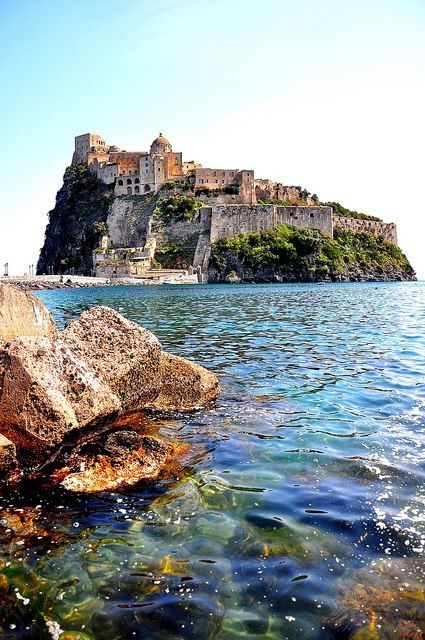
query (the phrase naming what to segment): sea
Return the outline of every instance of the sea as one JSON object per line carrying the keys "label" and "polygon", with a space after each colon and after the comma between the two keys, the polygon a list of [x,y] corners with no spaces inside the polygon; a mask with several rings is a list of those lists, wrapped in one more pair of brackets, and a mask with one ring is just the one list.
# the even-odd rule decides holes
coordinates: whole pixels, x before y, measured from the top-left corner
{"label": "sea", "polygon": [[418,639],[425,633],[424,597],[425,357],[425,282],[403,283],[362,283],[121,286],[36,292],[62,327],[92,305],[107,305],[154,332],[166,350],[207,367],[219,377],[221,392],[214,406],[186,415],[152,416],[152,430],[171,440],[188,445],[188,453],[169,477],[119,492],[83,495],[29,485],[0,495],[0,638],[52,638],[65,640],[198,639],[236,640],[243,639],[307,640],[405,638]]}

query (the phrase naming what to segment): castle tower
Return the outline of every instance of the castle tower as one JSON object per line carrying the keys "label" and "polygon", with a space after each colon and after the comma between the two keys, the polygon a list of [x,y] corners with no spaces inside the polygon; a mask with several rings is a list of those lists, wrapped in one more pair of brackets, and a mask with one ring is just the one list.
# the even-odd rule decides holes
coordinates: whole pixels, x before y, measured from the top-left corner
{"label": "castle tower", "polygon": [[83,163],[87,163],[89,159],[89,154],[105,154],[108,148],[105,142],[99,134],[91,133],[87,133],[75,137],[75,148],[72,161],[72,164]]}

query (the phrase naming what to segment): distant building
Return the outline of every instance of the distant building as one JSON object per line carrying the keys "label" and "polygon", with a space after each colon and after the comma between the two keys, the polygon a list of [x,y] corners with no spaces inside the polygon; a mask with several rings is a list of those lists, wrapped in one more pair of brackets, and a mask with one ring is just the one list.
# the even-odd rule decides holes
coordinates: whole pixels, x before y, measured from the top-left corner
{"label": "distant building", "polygon": [[232,184],[243,193],[243,202],[255,203],[255,192],[254,171],[234,169],[208,169],[192,160],[183,162],[181,152],[173,152],[170,141],[161,134],[152,143],[149,151],[126,151],[114,146],[107,145],[99,134],[87,133],[75,137],[75,148],[72,164],[82,163],[87,164],[92,172],[106,184],[115,184],[114,195],[143,195],[151,192],[156,193],[166,182],[175,181],[185,184],[196,190],[223,190]]}

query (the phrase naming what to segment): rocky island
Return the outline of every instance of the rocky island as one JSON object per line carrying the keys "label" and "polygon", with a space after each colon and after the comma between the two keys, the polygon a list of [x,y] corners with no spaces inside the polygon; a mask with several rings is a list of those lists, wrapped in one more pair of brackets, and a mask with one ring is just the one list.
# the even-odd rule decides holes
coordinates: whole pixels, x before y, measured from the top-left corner
{"label": "rocky island", "polygon": [[55,207],[49,212],[49,220],[37,267],[37,274],[53,273],[91,275],[113,279],[131,277],[143,282],[179,281],[185,282],[281,282],[415,280],[415,274],[405,255],[397,245],[397,231],[394,223],[386,223],[375,217],[347,209],[335,202],[321,203],[317,196],[298,186],[286,186],[268,179],[257,179],[251,169],[206,168],[194,161],[183,161],[182,152],[174,152],[170,143],[161,133],[152,143],[149,151],[126,151],[106,143],[99,134],[88,133],[76,137],[72,163],[65,172],[63,185],[57,195]]}

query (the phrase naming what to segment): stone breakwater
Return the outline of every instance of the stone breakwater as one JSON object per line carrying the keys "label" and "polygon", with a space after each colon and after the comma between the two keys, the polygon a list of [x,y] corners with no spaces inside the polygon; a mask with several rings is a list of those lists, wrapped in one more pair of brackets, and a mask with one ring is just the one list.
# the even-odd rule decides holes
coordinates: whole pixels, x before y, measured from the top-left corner
{"label": "stone breakwater", "polygon": [[171,412],[192,411],[207,405],[217,397],[219,390],[218,381],[214,374],[192,362],[164,352],[158,340],[150,331],[127,319],[109,307],[94,307],[82,313],[78,319],[69,323],[63,331],[58,330],[50,313],[37,298],[6,285],[0,285],[0,475],[5,482],[12,482],[22,477],[37,477],[42,469],[51,469],[51,478],[70,490],[93,491],[129,486],[143,479],[156,477],[180,448],[174,443],[164,441],[150,423],[147,412]]}

